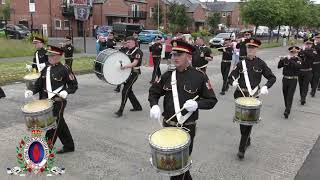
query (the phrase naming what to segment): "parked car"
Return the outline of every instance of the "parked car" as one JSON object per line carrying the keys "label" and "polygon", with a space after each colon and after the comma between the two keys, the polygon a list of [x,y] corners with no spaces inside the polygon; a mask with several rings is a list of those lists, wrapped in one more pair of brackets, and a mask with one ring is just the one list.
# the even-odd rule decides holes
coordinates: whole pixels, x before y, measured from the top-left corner
{"label": "parked car", "polygon": [[97,37],[97,35],[104,35],[102,36],[107,37],[110,31],[111,33],[112,29],[112,26],[98,26],[95,31],[96,39]]}
{"label": "parked car", "polygon": [[232,38],[233,34],[234,33],[220,33],[213,38],[209,40],[209,43],[210,47],[214,47],[214,48],[223,46],[224,44],[224,39],[228,38]]}
{"label": "parked car", "polygon": [[22,24],[18,24],[15,26],[17,26],[26,31],[30,33],[31,32],[29,28]]}
{"label": "parked car", "polygon": [[158,36],[162,37],[162,38],[166,39],[166,35],[160,31],[156,30],[144,30],[140,32],[138,37],[140,41],[140,43],[149,43],[153,41],[154,41],[154,39]]}
{"label": "parked car", "polygon": [[113,30],[115,39],[118,40],[122,40],[129,36],[132,36],[134,32],[140,33],[144,29],[143,25],[139,24],[123,23],[114,23],[113,26]]}
{"label": "parked car", "polygon": [[17,39],[21,39],[27,37],[29,35],[30,31],[23,30],[23,29],[16,25],[10,24],[8,24],[5,29],[5,31],[8,37]]}

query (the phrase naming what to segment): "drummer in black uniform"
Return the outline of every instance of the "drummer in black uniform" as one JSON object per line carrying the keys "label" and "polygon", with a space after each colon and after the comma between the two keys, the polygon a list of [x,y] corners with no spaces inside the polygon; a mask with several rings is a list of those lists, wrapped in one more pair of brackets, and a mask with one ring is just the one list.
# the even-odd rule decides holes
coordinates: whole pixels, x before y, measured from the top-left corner
{"label": "drummer in black uniform", "polygon": [[320,80],[320,33],[316,33],[314,38],[314,52],[315,56],[312,67],[313,76],[311,82],[311,93],[310,93],[312,97],[314,97]]}
{"label": "drummer in black uniform", "polygon": [[74,49],[74,48],[72,44],[72,38],[70,36],[66,36],[65,38],[65,42],[63,44],[62,48],[64,51],[65,60],[65,64],[68,65],[72,72],[73,57]]}
{"label": "drummer in black uniform", "polygon": [[192,66],[206,73],[206,69],[208,64],[208,61],[212,61],[213,59],[213,57],[211,49],[204,44],[204,40],[203,37],[197,37],[196,41],[195,50],[192,55]]}
{"label": "drummer in black uniform", "polygon": [[46,54],[47,51],[45,50],[44,45],[44,39],[36,37],[34,37],[33,42],[34,45],[35,43],[36,50],[34,54],[33,62],[32,66],[28,65],[26,67],[30,72],[32,69],[33,68],[37,70],[37,72],[41,72],[45,67],[47,63],[48,65],[48,56]]}
{"label": "drummer in black uniform", "polygon": [[[191,143],[189,147],[189,154],[192,153],[194,139],[196,131],[196,123],[199,114],[198,109],[212,109],[218,101],[207,76],[204,72],[197,70],[189,64],[194,47],[188,43],[178,40],[174,40],[171,42],[173,46],[172,51],[172,58],[176,66],[176,71],[168,71],[161,76],[160,81],[153,84],[149,90],[149,100],[151,108],[150,113],[150,118],[160,120],[161,116],[161,110],[158,104],[160,97],[164,95],[164,100],[163,104],[164,110],[162,114],[164,116],[163,125],[166,127],[176,127],[178,121],[185,128],[190,129],[189,133],[191,138]],[[192,178],[189,171],[180,175],[171,177],[172,180],[191,180]],[[176,85],[179,98],[174,101],[173,93],[174,84],[172,87],[172,79],[173,73],[176,73]],[[184,107],[186,109],[181,112],[179,120],[175,116],[171,121],[167,122],[165,121],[175,114],[175,106],[180,108]],[[192,100],[198,95],[200,97],[196,100]]]}
{"label": "drummer in black uniform", "polygon": [[300,51],[299,55],[302,59],[302,66],[300,70],[300,74],[298,79],[300,91],[300,93],[301,101],[300,99],[301,105],[304,105],[306,102],[306,97],[308,93],[309,87],[309,83],[311,82],[313,74],[312,73],[312,67],[315,56],[314,50],[312,47],[314,43],[312,39],[311,38],[309,39],[305,39],[304,42],[304,50],[302,51]]}
{"label": "drummer in black uniform", "polygon": [[296,46],[293,46],[288,49],[290,51],[290,55],[287,57],[281,57],[281,58],[278,64],[278,68],[283,68],[283,74],[282,85],[283,83],[282,89],[284,98],[285,106],[284,117],[287,119],[290,113],[293,99],[297,84],[298,78],[299,73],[300,73],[299,69],[301,68],[301,58],[297,56],[300,51],[300,48]]}
{"label": "drummer in black uniform", "polygon": [[129,110],[132,111],[142,111],[142,108],[138,100],[134,94],[132,88],[133,85],[138,78],[138,77],[141,73],[140,68],[142,61],[143,54],[141,50],[137,47],[137,43],[135,38],[131,36],[126,39],[126,43],[128,48],[127,54],[131,61],[131,63],[126,65],[122,65],[121,69],[128,69],[128,68],[132,69],[132,71],[128,79],[124,84],[123,90],[122,91],[122,95],[121,104],[119,110],[115,113],[116,117],[120,117],[123,115],[123,111],[128,97],[133,107],[134,108]]}
{"label": "drummer in black uniform", "polygon": [[222,56],[221,67],[221,71],[223,79],[223,84],[222,89],[220,93],[221,95],[225,95],[225,91],[228,91],[229,87],[228,82],[228,77],[230,70],[233,53],[233,50],[231,42],[231,38],[226,38],[224,41],[225,45],[224,47],[218,48],[218,52],[219,51],[223,52]]}
{"label": "drummer in black uniform", "polygon": [[59,153],[74,152],[74,144],[72,136],[63,116],[64,110],[66,106],[67,102],[67,98],[68,94],[74,94],[78,88],[78,84],[76,79],[74,75],[68,66],[63,65],[60,61],[61,57],[63,54],[63,50],[57,47],[53,46],[48,46],[49,59],[49,63],[47,67],[41,72],[41,77],[35,82],[35,87],[32,91],[28,90],[25,91],[25,98],[31,97],[34,93],[35,94],[42,91],[40,99],[50,99],[54,101],[53,108],[53,116],[56,117],[57,129],[51,129],[46,132],[46,138],[52,141],[54,145],[58,136],[63,145],[63,149],[56,151]]}
{"label": "drummer in black uniform", "polygon": [[239,59],[242,60],[246,58],[247,54],[246,40],[251,38],[252,32],[251,30],[248,30],[244,32],[244,36],[245,37],[241,38],[240,42],[237,43],[236,48],[240,50],[239,55]]}
{"label": "drummer in black uniform", "polygon": [[[256,57],[256,53],[258,48],[261,44],[260,40],[254,39],[246,39],[247,53],[247,57],[239,62],[234,70],[230,74],[229,81],[232,86],[237,87],[236,91],[234,93],[234,98],[244,97],[239,89],[239,86],[246,97],[253,96],[258,94],[258,90],[260,89],[260,94],[268,94],[268,89],[277,81],[275,76],[265,62],[258,57]],[[250,135],[252,126],[244,125],[240,124],[241,138],[239,147],[239,151],[237,155],[239,159],[243,159],[246,149],[251,143]],[[267,83],[260,88],[260,84],[262,76],[264,76],[268,80]],[[246,84],[246,76],[244,64],[247,70],[248,81]]]}
{"label": "drummer in black uniform", "polygon": [[155,39],[155,40],[154,44],[149,47],[149,50],[152,54],[153,61],[154,67],[152,75],[152,78],[150,82],[151,84],[155,82],[160,78],[161,74],[160,64],[161,62],[161,54],[162,50],[161,37],[157,36]]}

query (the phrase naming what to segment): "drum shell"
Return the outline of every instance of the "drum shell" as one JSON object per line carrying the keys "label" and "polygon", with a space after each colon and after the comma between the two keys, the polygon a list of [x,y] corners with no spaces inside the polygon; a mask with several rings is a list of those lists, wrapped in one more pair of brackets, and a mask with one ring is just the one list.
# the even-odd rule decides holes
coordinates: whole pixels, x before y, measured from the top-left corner
{"label": "drum shell", "polygon": [[164,175],[173,176],[179,175],[182,174],[188,170],[191,166],[191,160],[189,157],[189,147],[191,142],[189,133],[188,135],[188,142],[182,146],[178,146],[170,148],[163,148],[151,143],[151,134],[149,137],[150,146],[151,150],[151,158],[150,160],[152,165],[157,171],[158,172]]}
{"label": "drum shell", "polygon": [[31,80],[27,79],[29,80],[25,79],[24,80],[26,84],[27,89],[32,91],[33,89],[34,91],[35,85],[35,81],[36,83],[37,79],[29,79]]}
{"label": "drum shell", "polygon": [[253,123],[257,123],[260,119],[260,111],[262,104],[260,103],[259,105],[253,106],[247,106],[239,104],[236,101],[235,104],[235,113],[234,120],[240,122],[248,123],[252,122]]}
{"label": "drum shell", "polygon": [[21,108],[26,124],[28,130],[32,130],[33,127],[36,126],[45,131],[56,127],[56,118],[53,117],[53,105],[51,101],[51,106],[48,108],[42,111],[34,112],[25,112],[23,109],[23,107]]}

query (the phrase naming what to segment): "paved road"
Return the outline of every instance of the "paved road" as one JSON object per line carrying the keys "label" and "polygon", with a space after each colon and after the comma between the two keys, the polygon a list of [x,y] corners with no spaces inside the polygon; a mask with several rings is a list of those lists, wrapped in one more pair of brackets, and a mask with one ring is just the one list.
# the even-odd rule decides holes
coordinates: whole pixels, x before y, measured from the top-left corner
{"label": "paved road", "polygon": [[[263,49],[259,54],[270,66],[278,78],[276,84],[271,88],[268,96],[261,97],[263,104],[261,115],[263,119],[261,123],[254,128],[252,134],[252,146],[248,149],[245,161],[238,161],[236,155],[239,139],[239,127],[232,122],[234,109],[233,88],[223,97],[218,94],[222,85],[220,70],[220,57],[215,61],[211,63],[208,69],[208,75],[212,82],[219,101],[215,108],[210,111],[201,111],[192,159],[194,163],[191,172],[194,178],[198,180],[293,180],[319,136],[320,120],[319,106],[320,102],[319,94],[314,98],[308,97],[306,106],[299,106],[298,89],[294,100],[292,113],[290,119],[284,119],[282,115],[284,108],[281,87],[281,70],[276,69],[279,55],[286,55],[286,48]],[[63,155],[58,155],[56,165],[66,167],[66,174],[56,179],[95,179],[132,179],[137,180],[168,179],[155,173],[149,163],[150,151],[148,140],[148,134],[160,128],[158,123],[149,119],[149,109],[147,97],[152,68],[144,67],[141,75],[133,88],[144,108],[143,112],[128,112],[131,106],[128,102],[123,117],[119,119],[114,118],[113,114],[118,108],[120,101],[120,95],[113,92],[114,87],[98,80],[94,74],[83,75],[78,77],[79,83],[79,89],[75,95],[70,95],[66,110],[65,117],[73,135],[76,145],[76,152]],[[20,108],[26,101],[23,96],[24,84],[14,84],[3,87],[8,97],[0,101],[1,110],[0,115],[0,155],[0,167],[4,168],[16,165],[15,150],[16,142],[27,133]],[[0,172],[0,177],[8,178],[4,170]],[[162,65],[162,70],[166,69],[165,65]],[[61,147],[60,141],[56,146]],[[9,179],[19,179],[11,177]]]}

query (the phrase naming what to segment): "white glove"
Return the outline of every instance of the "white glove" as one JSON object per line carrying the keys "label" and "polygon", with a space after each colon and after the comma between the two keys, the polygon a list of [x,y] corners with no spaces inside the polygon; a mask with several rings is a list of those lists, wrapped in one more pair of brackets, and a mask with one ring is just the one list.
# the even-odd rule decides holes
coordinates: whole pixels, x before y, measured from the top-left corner
{"label": "white glove", "polygon": [[263,95],[267,95],[268,94],[268,90],[267,86],[263,86],[260,90],[260,93]]}
{"label": "white glove", "polygon": [[33,92],[30,90],[25,90],[25,98],[29,98],[33,96]]}
{"label": "white glove", "polygon": [[233,87],[237,87],[239,85],[238,80],[239,79],[237,79],[233,81],[232,84]]}
{"label": "white glove", "polygon": [[184,104],[183,106],[187,111],[192,112],[196,111],[198,108],[198,103],[194,100],[190,99],[192,100],[187,100]]}
{"label": "white glove", "polygon": [[32,70],[32,66],[27,64],[26,63],[26,67],[25,68],[29,71],[31,72]]}
{"label": "white glove", "polygon": [[68,94],[64,89],[63,91],[62,91],[58,94],[61,98],[66,99]]}
{"label": "white glove", "polygon": [[37,70],[40,72],[45,68],[46,64],[45,63],[41,63],[40,65],[39,63],[39,68],[41,68]]}
{"label": "white glove", "polygon": [[160,120],[161,116],[161,111],[159,105],[153,105],[151,109],[150,110],[150,117],[151,119]]}

